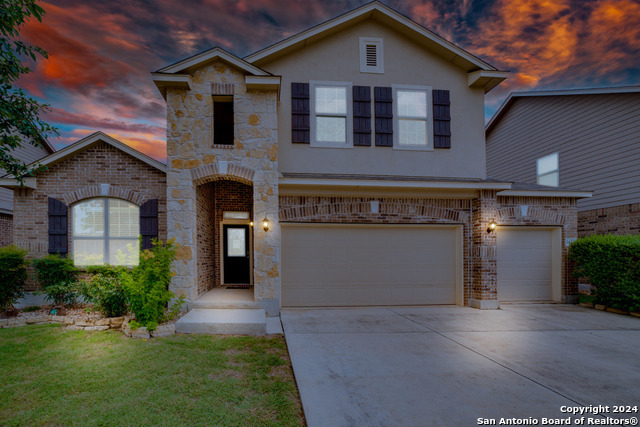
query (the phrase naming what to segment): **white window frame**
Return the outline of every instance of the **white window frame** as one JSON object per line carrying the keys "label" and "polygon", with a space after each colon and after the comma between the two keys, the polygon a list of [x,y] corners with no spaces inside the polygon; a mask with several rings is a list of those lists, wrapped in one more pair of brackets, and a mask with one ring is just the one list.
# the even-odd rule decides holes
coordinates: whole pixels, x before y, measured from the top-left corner
{"label": "white window frame", "polygon": [[[104,256],[102,264],[90,264],[93,265],[105,265],[109,264],[114,265],[109,257],[110,250],[109,243],[110,240],[132,240],[134,237],[110,237],[109,236],[110,219],[109,218],[109,200],[116,200],[123,201],[137,207],[138,211],[138,226],[139,228],[140,206],[126,200],[110,197],[93,197],[95,198],[85,199],[80,201],[71,206],[71,228],[70,232],[71,236],[72,258],[75,265],[75,240],[89,240],[102,241],[103,243]],[[104,201],[104,211],[103,215],[104,221],[104,231],[102,237],[78,237],[74,234],[75,224],[75,208],[80,204],[100,199]],[[134,239],[139,239],[140,231],[138,227],[138,235],[136,235]],[[89,266],[89,264],[81,264],[81,266]]]}
{"label": "white window frame", "polygon": [[[433,117],[432,86],[392,85],[393,97],[393,148],[400,150],[429,151],[434,151],[433,132]],[[426,122],[426,145],[399,145],[400,130],[399,123],[402,118],[400,117],[399,112],[398,91],[410,91],[425,92],[427,113]],[[406,118],[409,119],[416,119],[414,118]]]}
{"label": "white window frame", "polygon": [[[557,174],[557,184],[551,187],[559,187],[560,182],[559,167],[559,152],[555,152],[550,154],[540,157],[536,159],[536,175],[537,179],[536,181],[538,185],[546,185],[544,184],[540,184],[540,178],[543,177],[548,176],[552,174]],[[551,157],[555,157],[556,163],[556,168],[550,171],[540,174],[540,161]]]}
{"label": "white window frame", "polygon": [[[364,37],[360,37],[359,40],[360,66],[360,73],[370,73],[383,74],[384,72],[383,38]],[[371,66],[367,65],[366,45],[376,45],[376,66]]]}
{"label": "white window frame", "polygon": [[[310,81],[310,134],[311,132],[310,146],[318,148],[353,148],[353,116],[352,93],[352,82]],[[321,114],[320,117],[345,117],[346,121],[346,139],[345,143],[341,143],[322,141],[317,141],[316,136],[316,119],[317,117],[315,109],[315,95],[317,87],[344,87],[346,91],[346,116],[326,114]]]}

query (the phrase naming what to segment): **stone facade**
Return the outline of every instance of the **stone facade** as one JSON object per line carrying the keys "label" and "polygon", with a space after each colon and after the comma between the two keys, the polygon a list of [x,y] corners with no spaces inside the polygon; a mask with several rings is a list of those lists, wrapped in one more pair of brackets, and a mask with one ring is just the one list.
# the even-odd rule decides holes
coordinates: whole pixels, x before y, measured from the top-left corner
{"label": "stone facade", "polygon": [[583,237],[594,234],[612,234],[617,235],[640,234],[640,203],[636,203],[606,208],[578,212],[578,231],[579,237]]}
{"label": "stone facade", "polygon": [[[278,225],[278,179],[277,90],[247,90],[243,73],[221,61],[215,61],[193,72],[191,90],[167,88],[167,158],[169,169],[167,176],[167,193],[169,233],[180,244],[175,265],[176,276],[172,280],[171,290],[192,300],[199,296],[198,277],[207,277],[209,287],[216,270],[204,265],[212,260],[198,259],[211,255],[199,249],[198,234],[213,225],[202,221],[199,228],[198,212],[206,208],[207,189],[201,186],[213,181],[226,180],[236,181],[251,186],[253,207],[251,217],[261,219],[266,216],[272,225],[267,233],[260,227],[253,228],[253,275],[255,300],[263,302],[265,306],[277,304],[280,297],[280,231]],[[216,144],[213,140],[213,96],[233,94],[234,118],[234,144],[230,146]]]}
{"label": "stone facade", "polygon": [[[497,244],[496,233],[487,233],[487,224],[493,220],[499,225],[558,226],[562,231],[562,240],[576,237],[576,224],[577,220],[575,199],[526,197],[509,197],[497,196],[494,190],[480,190],[476,199],[444,199],[372,197],[280,196],[280,222],[293,222],[433,224],[450,224],[463,225],[463,268],[464,304],[487,309],[497,308]],[[567,248],[563,244],[562,265],[562,297],[564,302],[577,293],[577,283],[568,273]],[[527,214],[523,215],[522,205],[527,205]],[[372,202],[378,208],[372,210]]]}
{"label": "stone facade", "polygon": [[13,243],[13,216],[9,214],[0,213],[0,247],[4,247]]}
{"label": "stone facade", "polygon": [[[167,233],[166,208],[166,178],[163,172],[135,158],[104,142],[98,143],[68,159],[49,166],[47,170],[36,175],[37,189],[22,188],[14,191],[14,215],[21,220],[14,223],[13,238],[15,245],[29,250],[28,258],[38,258],[48,254],[48,198],[51,197],[62,201],[68,206],[85,199],[104,196],[120,198],[139,205],[150,199],[158,199],[158,230],[160,239],[166,239]],[[68,215],[68,230],[71,231],[71,215]],[[35,283],[28,283],[29,290],[35,290]],[[71,234],[69,233],[68,246],[71,250]]]}

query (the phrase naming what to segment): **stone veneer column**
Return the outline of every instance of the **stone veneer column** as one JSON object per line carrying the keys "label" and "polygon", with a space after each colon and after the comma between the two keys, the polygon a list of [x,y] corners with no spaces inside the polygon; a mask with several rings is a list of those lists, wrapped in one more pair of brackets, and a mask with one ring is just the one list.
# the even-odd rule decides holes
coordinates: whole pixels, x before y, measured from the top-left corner
{"label": "stone veneer column", "polygon": [[471,307],[483,309],[495,309],[499,308],[497,296],[497,241],[495,232],[487,233],[488,224],[493,220],[497,222],[497,201],[496,190],[478,190],[478,197],[472,201],[472,292],[470,302]]}
{"label": "stone veneer column", "polygon": [[[167,158],[169,169],[167,176],[168,233],[180,244],[174,265],[176,276],[172,279],[171,290],[192,300],[197,299],[197,233],[196,188],[199,184],[216,179],[230,179],[253,185],[253,219],[256,225],[253,231],[254,250],[253,254],[254,294],[255,300],[261,302],[268,315],[277,315],[280,303],[280,233],[278,212],[277,90],[247,90],[243,73],[221,61],[215,61],[193,72],[191,90],[167,88]],[[212,89],[233,87],[234,117],[234,146],[214,146],[212,123],[213,106]],[[266,215],[272,227],[266,233],[262,228],[261,221]]]}

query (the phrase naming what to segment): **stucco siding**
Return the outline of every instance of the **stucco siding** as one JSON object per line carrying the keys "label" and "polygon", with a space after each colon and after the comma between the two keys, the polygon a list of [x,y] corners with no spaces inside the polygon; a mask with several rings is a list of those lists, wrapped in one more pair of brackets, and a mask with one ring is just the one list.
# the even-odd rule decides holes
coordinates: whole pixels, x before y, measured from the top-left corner
{"label": "stucco siding", "polygon": [[619,94],[546,96],[518,97],[487,136],[487,175],[493,178],[530,183],[536,183],[536,159],[555,152],[559,152],[559,184],[562,188],[593,191],[593,198],[578,201],[578,207],[580,211],[640,202],[640,98],[640,93],[624,93]]}
{"label": "stucco siding", "polygon": [[[279,172],[400,175],[477,178],[485,178],[484,123],[483,112],[484,94],[482,89],[468,88],[468,76],[465,71],[449,63],[441,57],[422,48],[406,37],[374,21],[369,20],[317,41],[309,41],[307,45],[292,53],[269,62],[257,64],[271,73],[282,76],[281,93],[278,112],[279,160]],[[451,100],[451,148],[429,151],[399,150],[388,147],[377,147],[373,142],[371,147],[335,148],[312,147],[307,144],[291,144],[291,83],[310,81],[350,82],[354,85],[390,87],[394,85],[430,86],[434,89],[450,90]],[[375,37],[383,39],[384,61],[384,74],[360,73],[359,37]],[[372,119],[372,139],[375,140],[375,127]]]}
{"label": "stucco siding", "polygon": [[[22,146],[11,152],[11,155],[21,160],[27,164],[31,163],[49,154],[50,154],[46,149],[40,146],[37,147],[28,143],[26,143]],[[5,188],[0,188],[0,212],[13,211],[13,191]],[[6,172],[2,169],[0,169],[0,176],[4,176]]]}

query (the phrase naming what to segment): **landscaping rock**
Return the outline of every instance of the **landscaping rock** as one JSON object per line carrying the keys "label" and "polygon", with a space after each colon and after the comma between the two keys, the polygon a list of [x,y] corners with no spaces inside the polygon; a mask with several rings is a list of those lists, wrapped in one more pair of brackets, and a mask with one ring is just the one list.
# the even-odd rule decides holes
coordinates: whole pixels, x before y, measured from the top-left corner
{"label": "landscaping rock", "polygon": [[155,338],[170,336],[175,334],[175,325],[171,324],[172,325],[164,325],[158,326],[155,330],[151,332],[151,336]]}
{"label": "landscaping rock", "polygon": [[621,310],[613,308],[607,308],[607,310],[606,311],[617,314],[628,314],[628,312]]}
{"label": "landscaping rock", "polygon": [[78,326],[86,327],[89,326],[94,326],[95,322],[94,320],[90,319],[78,319],[80,320],[76,320],[75,324]]}
{"label": "landscaping rock", "polygon": [[111,327],[114,329],[120,329],[122,326],[124,322],[124,317],[115,317],[109,319]]}
{"label": "landscaping rock", "polygon": [[103,318],[95,321],[95,326],[109,326],[110,324],[110,320],[107,318]]}
{"label": "landscaping rock", "polygon": [[33,324],[49,322],[50,318],[49,316],[35,316],[31,317],[26,317],[26,323],[29,324]]}
{"label": "landscaping rock", "polygon": [[9,319],[0,319],[0,327],[3,327],[9,324]]}
{"label": "landscaping rock", "polygon": [[74,324],[70,325],[69,324],[66,328],[70,330],[84,330],[84,327],[79,326]]}
{"label": "landscaping rock", "polygon": [[129,335],[133,338],[148,339],[150,338],[150,336],[149,332],[146,327],[140,327],[134,330],[131,330],[131,335]]}
{"label": "landscaping rock", "polygon": [[640,318],[640,313],[635,312],[631,312],[630,315],[635,317]]}
{"label": "landscaping rock", "polygon": [[65,317],[63,316],[52,315],[51,317],[51,321],[59,323],[63,323],[64,325]]}
{"label": "landscaping rock", "polygon": [[579,305],[584,307],[593,308],[594,308],[594,304],[592,303],[580,303]]}
{"label": "landscaping rock", "polygon": [[27,323],[25,318],[11,318],[6,320],[8,320],[8,322],[7,327],[20,326],[26,325]]}
{"label": "landscaping rock", "polygon": [[110,328],[108,325],[101,325],[99,326],[92,326],[84,327],[84,330],[87,331],[102,331],[106,330]]}
{"label": "landscaping rock", "polygon": [[595,309],[604,311],[606,310],[606,306],[605,305],[597,304],[595,305]]}

